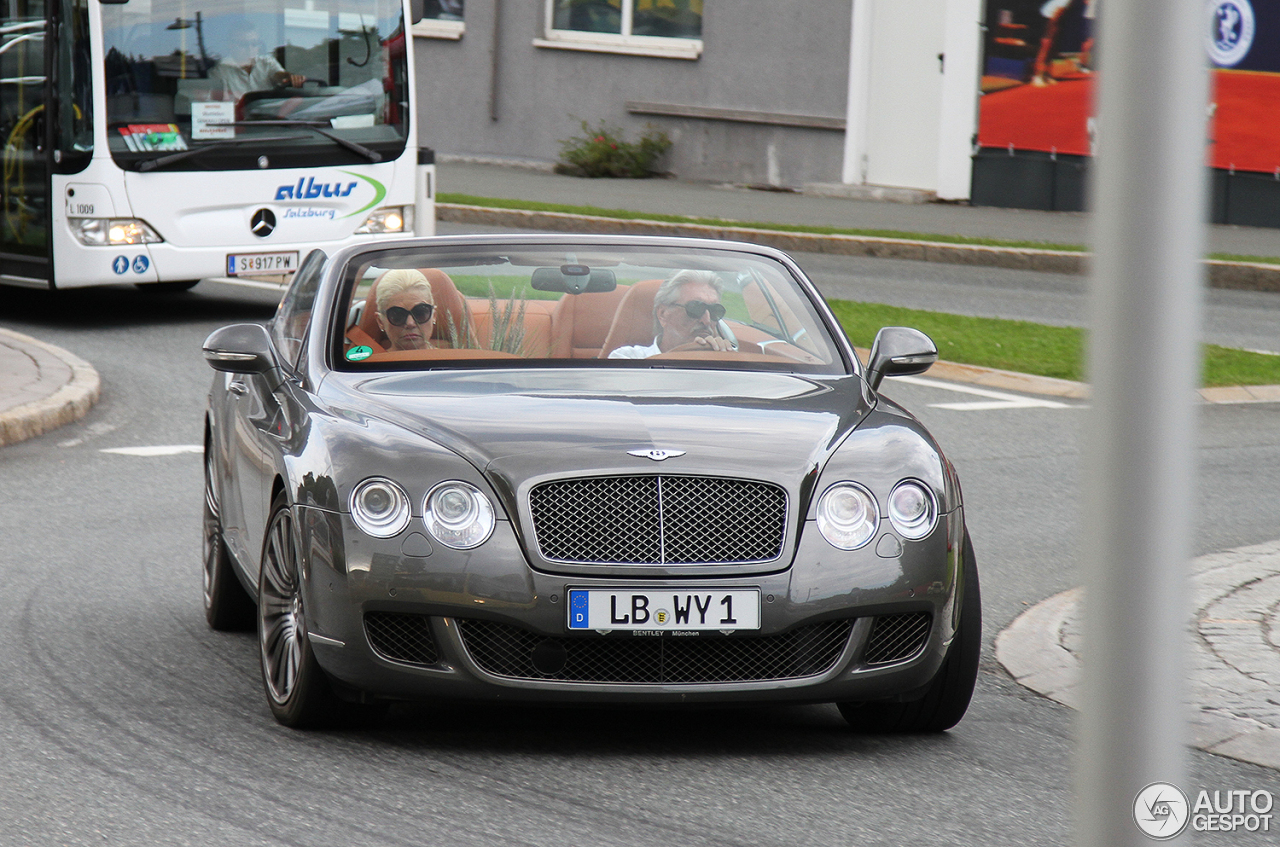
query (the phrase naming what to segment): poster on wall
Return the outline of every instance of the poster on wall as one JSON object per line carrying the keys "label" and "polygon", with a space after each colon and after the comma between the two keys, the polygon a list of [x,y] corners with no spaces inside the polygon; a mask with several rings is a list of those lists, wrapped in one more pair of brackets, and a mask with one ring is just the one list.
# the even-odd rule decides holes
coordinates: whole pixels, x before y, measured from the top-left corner
{"label": "poster on wall", "polygon": [[[979,121],[979,147],[1085,156],[1092,155],[1099,127],[1093,115],[1093,82],[1097,73],[1094,33],[1102,0],[988,0]],[[1280,174],[1280,0],[1207,0],[1204,15],[1204,45],[1213,76],[1206,160],[1214,169]]]}

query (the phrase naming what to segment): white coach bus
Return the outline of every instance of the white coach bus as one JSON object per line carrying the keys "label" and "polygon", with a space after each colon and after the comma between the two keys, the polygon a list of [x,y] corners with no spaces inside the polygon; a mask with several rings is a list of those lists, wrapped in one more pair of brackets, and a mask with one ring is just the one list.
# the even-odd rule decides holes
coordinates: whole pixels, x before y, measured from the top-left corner
{"label": "white coach bus", "polygon": [[434,234],[434,166],[431,151],[417,147],[409,7],[404,0],[0,0],[0,138],[3,142],[3,219],[0,223],[0,283],[60,289],[127,282],[154,289],[185,289],[210,276],[251,279],[288,275],[312,248],[335,248],[373,238]]}

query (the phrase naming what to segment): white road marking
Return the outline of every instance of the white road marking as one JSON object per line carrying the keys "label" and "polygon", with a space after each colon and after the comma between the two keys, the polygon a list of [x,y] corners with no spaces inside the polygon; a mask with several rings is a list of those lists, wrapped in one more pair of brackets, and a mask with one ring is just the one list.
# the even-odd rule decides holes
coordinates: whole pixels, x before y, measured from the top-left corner
{"label": "white road marking", "polygon": [[105,448],[99,452],[140,457],[151,457],[175,455],[191,453],[202,454],[204,448],[200,445],[161,445],[157,446],[148,446],[113,448]]}
{"label": "white road marking", "polygon": [[893,380],[926,387],[989,398],[985,400],[964,402],[927,404],[932,408],[938,408],[962,411],[980,411],[1025,408],[1079,408],[1071,404],[1004,393],[963,385],[916,377],[893,377]]}

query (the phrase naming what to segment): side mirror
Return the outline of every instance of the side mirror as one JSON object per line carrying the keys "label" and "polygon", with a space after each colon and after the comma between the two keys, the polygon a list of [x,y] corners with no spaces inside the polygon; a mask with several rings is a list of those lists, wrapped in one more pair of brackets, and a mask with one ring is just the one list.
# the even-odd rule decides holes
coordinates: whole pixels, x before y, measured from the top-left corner
{"label": "side mirror", "polygon": [[870,352],[867,370],[867,382],[874,391],[878,389],[884,377],[923,374],[938,358],[936,345],[927,335],[917,330],[905,327],[883,327],[877,334]]}
{"label": "side mirror", "polygon": [[206,362],[215,370],[234,373],[265,373],[277,367],[267,330],[259,324],[236,324],[216,330],[203,343],[203,352]]}

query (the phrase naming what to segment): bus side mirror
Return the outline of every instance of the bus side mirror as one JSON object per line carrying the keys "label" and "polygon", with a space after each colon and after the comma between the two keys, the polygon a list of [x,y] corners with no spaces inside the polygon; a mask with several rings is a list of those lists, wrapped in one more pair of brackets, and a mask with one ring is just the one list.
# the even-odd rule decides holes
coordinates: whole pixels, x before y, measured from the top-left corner
{"label": "bus side mirror", "polygon": [[[411,23],[415,24],[421,21],[425,15],[425,0],[411,0],[410,5],[410,13]],[[127,0],[115,0],[115,2],[127,2]],[[102,0],[108,2],[111,0]]]}

